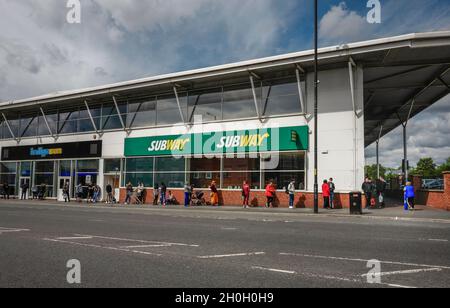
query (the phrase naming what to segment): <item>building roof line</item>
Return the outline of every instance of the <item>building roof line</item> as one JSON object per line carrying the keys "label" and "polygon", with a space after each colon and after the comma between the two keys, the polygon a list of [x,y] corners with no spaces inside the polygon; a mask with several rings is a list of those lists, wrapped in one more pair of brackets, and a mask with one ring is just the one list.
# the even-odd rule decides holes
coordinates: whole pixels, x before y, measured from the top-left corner
{"label": "building roof line", "polygon": [[[313,56],[313,49],[303,51],[268,57],[209,67],[174,73],[167,74],[133,80],[77,90],[63,91],[30,98],[0,103],[0,107],[7,109],[14,108],[32,103],[43,103],[56,102],[71,99],[85,99],[96,95],[113,94],[117,94],[122,91],[174,83],[198,79],[208,78],[217,76],[234,74],[254,70],[292,64],[293,65],[304,62],[311,61]],[[343,57],[364,53],[403,47],[418,48],[441,45],[450,45],[450,31],[442,31],[438,32],[415,33],[366,41],[321,48],[319,50],[319,60]]]}

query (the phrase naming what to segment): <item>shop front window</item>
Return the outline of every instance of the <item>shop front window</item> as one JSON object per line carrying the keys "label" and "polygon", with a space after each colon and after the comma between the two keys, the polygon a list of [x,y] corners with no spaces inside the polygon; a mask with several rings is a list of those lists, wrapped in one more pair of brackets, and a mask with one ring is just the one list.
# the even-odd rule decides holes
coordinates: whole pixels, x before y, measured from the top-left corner
{"label": "shop front window", "polygon": [[97,180],[99,169],[99,161],[97,160],[79,160],[81,161],[77,161],[77,166],[76,170],[77,174],[77,183],[81,183],[83,186],[93,184],[91,185],[97,184]]}
{"label": "shop front window", "polygon": [[45,190],[46,194],[45,197],[50,197],[50,198],[54,196],[54,174],[55,166],[54,168],[55,162],[53,161],[39,161],[35,163],[34,185],[44,187],[45,185]]}
{"label": "shop front window", "polygon": [[31,162],[22,162],[21,165],[20,170],[22,178],[23,177],[30,177],[31,175]]}
{"label": "shop front window", "polygon": [[16,190],[15,188],[16,184],[16,170],[17,166],[16,163],[0,163],[0,185],[5,183],[8,184],[9,188],[9,192],[11,195],[15,194]]}
{"label": "shop front window", "polygon": [[115,174],[120,172],[121,160],[122,159],[105,159],[104,162],[104,173],[107,174]]}
{"label": "shop front window", "polygon": [[71,162],[70,160],[68,161],[60,161],[60,170],[59,175],[63,177],[67,177],[71,176]]}
{"label": "shop front window", "polygon": [[190,172],[189,175],[190,184],[197,188],[207,189],[211,185],[212,181],[216,182],[217,187],[220,187],[220,172]]}

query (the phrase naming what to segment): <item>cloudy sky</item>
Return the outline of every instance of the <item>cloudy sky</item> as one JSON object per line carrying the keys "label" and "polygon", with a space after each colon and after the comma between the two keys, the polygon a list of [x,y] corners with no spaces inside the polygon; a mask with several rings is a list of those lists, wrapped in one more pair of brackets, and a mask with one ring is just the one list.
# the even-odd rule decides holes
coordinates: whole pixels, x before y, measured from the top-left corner
{"label": "cloudy sky", "polygon": [[[155,75],[308,49],[312,48],[313,20],[313,1],[309,0],[81,0],[81,24],[67,24],[67,0],[0,0],[0,101],[24,98],[61,90],[81,88]],[[324,46],[408,33],[450,29],[450,0],[382,0],[382,24],[373,25],[366,22],[367,0],[320,0],[320,45]],[[438,162],[444,161],[450,154],[450,97],[447,97],[411,121],[409,141],[411,161],[413,165],[420,157],[431,156]],[[384,137],[380,144],[383,164],[393,167],[400,164],[402,155],[401,142],[401,130],[397,130]],[[373,145],[366,150],[367,162],[373,163],[374,149]]]}

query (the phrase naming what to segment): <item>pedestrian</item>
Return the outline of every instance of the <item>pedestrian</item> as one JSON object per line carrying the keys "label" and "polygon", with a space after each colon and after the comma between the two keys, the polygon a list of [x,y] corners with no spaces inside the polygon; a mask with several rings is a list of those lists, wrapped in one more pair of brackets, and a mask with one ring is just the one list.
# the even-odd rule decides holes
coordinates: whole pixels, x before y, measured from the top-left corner
{"label": "pedestrian", "polygon": [[405,187],[404,190],[404,194],[405,210],[414,210],[415,208],[415,194],[414,187],[411,182],[407,182]]}
{"label": "pedestrian", "polygon": [[212,181],[210,187],[209,187],[211,192],[210,195],[210,202],[212,206],[218,206],[219,204],[218,195],[218,191],[216,186],[216,182],[214,181]]}
{"label": "pedestrian", "polygon": [[378,200],[379,204],[379,208],[384,208],[385,206],[385,202],[384,197],[385,199],[385,193],[387,185],[387,184],[384,178],[380,176],[380,177],[376,182],[376,187]]}
{"label": "pedestrian", "polygon": [[289,184],[287,189],[289,194],[289,208],[292,209],[294,208],[295,194],[295,180],[292,180]]}
{"label": "pedestrian", "polygon": [[166,201],[167,205],[176,205],[177,203],[177,201],[175,197],[172,192],[172,190],[171,192],[169,189],[168,194]]}
{"label": "pedestrian", "polygon": [[327,180],[324,180],[323,183],[322,187],[322,191],[324,203],[324,209],[330,209],[330,188]]}
{"label": "pedestrian", "polygon": [[251,189],[250,186],[247,181],[244,181],[243,184],[242,189],[243,207],[244,208],[248,208],[249,206],[250,193]]}
{"label": "pedestrian", "polygon": [[81,203],[83,198],[83,187],[81,183],[79,183],[76,188],[76,190],[77,202]]}
{"label": "pedestrian", "polygon": [[153,205],[158,205],[159,195],[159,187],[158,183],[155,183],[153,190],[153,197],[154,197],[153,201]]}
{"label": "pedestrian", "polygon": [[140,204],[143,204],[144,202],[144,194],[145,188],[143,183],[141,182],[140,182],[137,188],[137,197]]}
{"label": "pedestrian", "polygon": [[188,184],[190,183],[186,182],[184,188],[184,206],[187,207],[190,205],[192,194],[192,187]]}
{"label": "pedestrian", "polygon": [[332,178],[330,178],[328,182],[330,193],[330,208],[333,209],[335,207],[334,202],[335,188],[334,179]]}
{"label": "pedestrian", "polygon": [[94,192],[94,188],[91,182],[88,186],[87,197],[87,202],[90,203],[93,201]]}
{"label": "pedestrian", "polygon": [[270,181],[268,185],[266,186],[265,193],[267,200],[266,204],[266,208],[273,207],[276,193],[276,190],[273,181]]}
{"label": "pedestrian", "polygon": [[47,191],[47,187],[45,183],[43,183],[41,184],[40,193],[40,200],[45,200],[46,193]]}
{"label": "pedestrian", "polygon": [[111,204],[113,203],[112,186],[109,182],[106,186],[106,191],[107,195],[106,200],[106,204]]}
{"label": "pedestrian", "polygon": [[64,186],[63,187],[63,192],[64,202],[69,202],[70,204],[70,193],[69,182],[65,182]]}
{"label": "pedestrian", "polygon": [[5,199],[9,199],[9,184],[5,182],[3,185],[3,198]]}
{"label": "pedestrian", "polygon": [[126,198],[124,204],[126,204],[126,205],[131,203],[131,199],[133,192],[133,187],[131,183],[132,182],[128,182],[128,184],[126,186]]}
{"label": "pedestrian", "polygon": [[162,206],[166,206],[166,198],[167,188],[164,182],[162,182],[160,188],[160,202]]}
{"label": "pedestrian", "polygon": [[365,195],[366,205],[366,207],[364,208],[368,209],[371,207],[372,197],[373,185],[371,179],[368,177],[367,177],[362,185],[362,189]]}
{"label": "pedestrian", "polygon": [[101,193],[101,189],[99,185],[98,184],[94,184],[93,191],[93,202],[96,203],[100,200]]}
{"label": "pedestrian", "polygon": [[22,188],[21,199],[22,200],[26,200],[27,196],[27,193],[29,189],[29,185],[28,182],[25,181],[22,185],[21,190]]}

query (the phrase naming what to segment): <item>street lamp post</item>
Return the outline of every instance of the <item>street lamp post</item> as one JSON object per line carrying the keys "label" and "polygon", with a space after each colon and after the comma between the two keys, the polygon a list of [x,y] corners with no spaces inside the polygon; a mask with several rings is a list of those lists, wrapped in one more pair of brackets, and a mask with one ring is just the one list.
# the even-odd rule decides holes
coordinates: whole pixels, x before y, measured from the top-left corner
{"label": "street lamp post", "polygon": [[314,81],[314,213],[317,214],[319,213],[319,209],[318,178],[318,86],[319,82],[318,77],[318,0],[315,0],[314,7],[315,12],[314,21],[314,76],[315,74]]}

